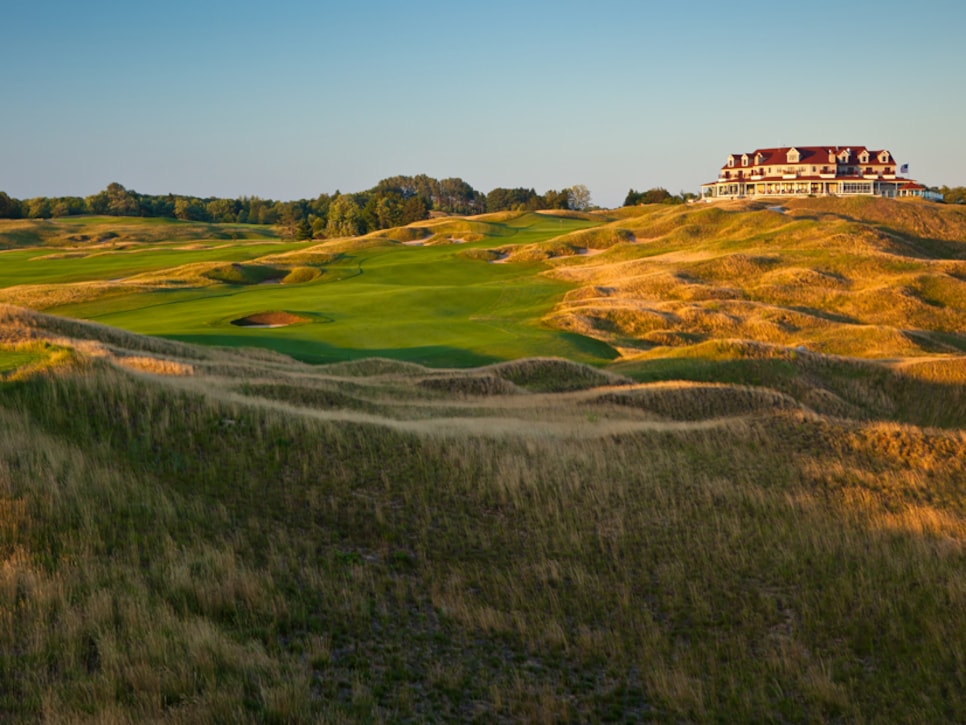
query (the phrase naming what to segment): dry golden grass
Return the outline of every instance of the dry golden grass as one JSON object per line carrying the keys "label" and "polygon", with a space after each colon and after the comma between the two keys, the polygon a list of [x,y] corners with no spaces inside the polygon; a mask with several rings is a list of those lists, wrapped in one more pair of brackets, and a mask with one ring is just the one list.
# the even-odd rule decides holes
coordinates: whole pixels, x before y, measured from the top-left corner
{"label": "dry golden grass", "polygon": [[270,241],[278,238],[276,231],[269,227],[243,224],[217,224],[186,222],[164,219],[148,219],[132,217],[84,216],[49,219],[0,220],[0,248],[12,248],[28,246],[52,246],[82,250],[86,253],[103,249],[135,248],[143,244],[172,241],[195,243],[199,240],[242,242],[249,240]]}
{"label": "dry golden grass", "polygon": [[[108,296],[132,292],[132,287],[118,282],[84,282],[86,283],[42,285],[20,285],[0,290],[0,304],[28,307],[41,310],[64,305],[84,303]],[[144,289],[141,284],[135,284],[133,289]]]}
{"label": "dry golden grass", "polygon": [[193,374],[193,366],[185,363],[153,357],[137,356],[116,357],[115,362],[121,367],[140,372],[144,372],[156,375],[188,376]]}
{"label": "dry golden grass", "polygon": [[598,257],[551,260],[553,275],[577,285],[545,320],[551,325],[595,337],[632,354],[648,347],[685,346],[711,338],[736,338],[795,347],[802,345],[821,352],[880,358],[941,353],[960,354],[966,347],[966,288],[962,258],[966,257],[966,216],[960,208],[880,200],[802,199],[787,204],[785,213],[776,213],[759,203],[749,202],[640,210],[606,226],[576,234],[628,234],[638,241]]}
{"label": "dry golden grass", "polygon": [[[961,584],[966,541],[964,434],[869,418],[870,407],[900,415],[908,390],[949,403],[966,374],[945,357],[883,365],[747,343],[714,343],[718,360],[789,366],[781,386],[685,383],[632,384],[626,378],[557,360],[521,361],[469,371],[435,371],[378,359],[314,368],[272,354],[194,348],[4,306],[0,311],[4,339],[68,347],[75,362],[48,365],[3,386],[0,411],[0,713],[13,719],[217,721],[580,720],[827,719],[958,719],[966,710],[960,673],[966,588]],[[821,416],[801,398],[821,385],[860,414],[853,419]]]}

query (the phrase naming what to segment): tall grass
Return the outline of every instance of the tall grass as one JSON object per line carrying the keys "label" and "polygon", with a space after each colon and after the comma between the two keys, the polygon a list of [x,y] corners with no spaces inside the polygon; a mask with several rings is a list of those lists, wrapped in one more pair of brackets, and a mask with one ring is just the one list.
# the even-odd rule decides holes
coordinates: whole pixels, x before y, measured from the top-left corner
{"label": "tall grass", "polygon": [[[953,721],[965,719],[966,565],[966,440],[961,431],[914,427],[880,412],[905,405],[880,366],[859,372],[814,353],[786,359],[770,380],[826,375],[879,402],[879,414],[850,418],[819,415],[788,392],[680,385],[632,386],[550,361],[521,369],[484,368],[473,375],[504,376],[517,382],[508,395],[422,386],[430,371],[393,363],[314,369],[276,357],[214,351],[182,357],[187,345],[146,353],[156,343],[72,322],[74,360],[0,385],[0,713],[11,719],[63,721],[434,721],[842,720]],[[943,382],[920,393],[941,398],[958,377],[940,365],[900,371],[911,379]],[[190,377],[173,369],[123,368],[127,357],[190,365]],[[364,401],[370,423],[354,423],[342,406]],[[85,354],[84,338],[105,354]],[[444,427],[422,427],[428,416]]]}

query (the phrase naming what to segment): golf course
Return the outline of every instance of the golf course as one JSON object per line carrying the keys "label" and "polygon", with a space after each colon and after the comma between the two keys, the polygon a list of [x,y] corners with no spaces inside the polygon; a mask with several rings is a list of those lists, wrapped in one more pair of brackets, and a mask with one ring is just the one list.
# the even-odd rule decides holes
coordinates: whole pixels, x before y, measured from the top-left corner
{"label": "golf course", "polygon": [[[439,243],[402,243],[381,235],[314,245],[285,243],[270,238],[231,243],[203,238],[190,246],[180,242],[120,243],[117,236],[89,251],[75,247],[15,249],[4,254],[1,285],[21,287],[23,295],[36,295],[45,310],[139,332],[205,344],[267,347],[311,363],[379,356],[392,357],[438,366],[464,366],[540,354],[600,363],[616,356],[605,344],[539,324],[542,317],[562,295],[568,285],[540,275],[539,263],[493,264],[473,254],[497,246],[528,246],[595,224],[592,220],[528,213],[499,221],[442,222],[418,228],[443,240]],[[282,309],[305,320],[286,329],[247,329],[231,323],[248,315]],[[138,240],[159,226],[151,219],[142,225],[132,219],[124,237]],[[107,218],[88,221],[94,229],[111,227]],[[266,231],[253,225],[242,232],[253,235]],[[481,239],[471,244],[449,234]]]}
{"label": "golf course", "polygon": [[363,235],[291,241],[273,226],[99,216],[0,220],[0,720],[32,722],[957,722],[966,720],[966,265],[966,209],[914,200],[803,198],[782,203],[655,204],[611,210],[442,215]]}

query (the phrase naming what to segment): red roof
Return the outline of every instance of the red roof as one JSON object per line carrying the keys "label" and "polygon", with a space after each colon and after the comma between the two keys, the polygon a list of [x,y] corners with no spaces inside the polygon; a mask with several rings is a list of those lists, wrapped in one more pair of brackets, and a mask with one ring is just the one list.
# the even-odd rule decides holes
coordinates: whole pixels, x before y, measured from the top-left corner
{"label": "red roof", "polygon": [[[800,156],[799,164],[829,164],[829,154],[833,153],[836,157],[844,150],[850,151],[848,164],[859,164],[858,157],[865,150],[869,155],[869,162],[864,162],[870,165],[895,164],[894,160],[890,152],[887,162],[879,162],[878,157],[884,150],[872,150],[862,146],[796,146],[794,147],[768,148],[758,149],[752,153],[748,154],[750,165],[755,165],[755,159],[760,155],[764,157],[759,165],[787,164],[787,152],[793,148],[799,152]],[[731,154],[737,162],[734,167],[729,167],[727,161],[721,169],[738,168],[743,154]]]}

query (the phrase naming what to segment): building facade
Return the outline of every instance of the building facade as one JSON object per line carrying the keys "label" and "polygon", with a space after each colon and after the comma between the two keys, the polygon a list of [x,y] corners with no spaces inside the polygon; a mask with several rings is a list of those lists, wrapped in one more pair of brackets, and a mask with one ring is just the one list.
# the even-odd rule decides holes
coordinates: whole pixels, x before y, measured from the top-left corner
{"label": "building facade", "polygon": [[926,196],[926,188],[900,175],[907,167],[899,167],[889,150],[871,150],[863,146],[803,147],[759,149],[751,153],[733,154],[729,156],[716,181],[701,185],[702,198],[707,200],[763,197],[872,195],[892,198],[904,196]]}

